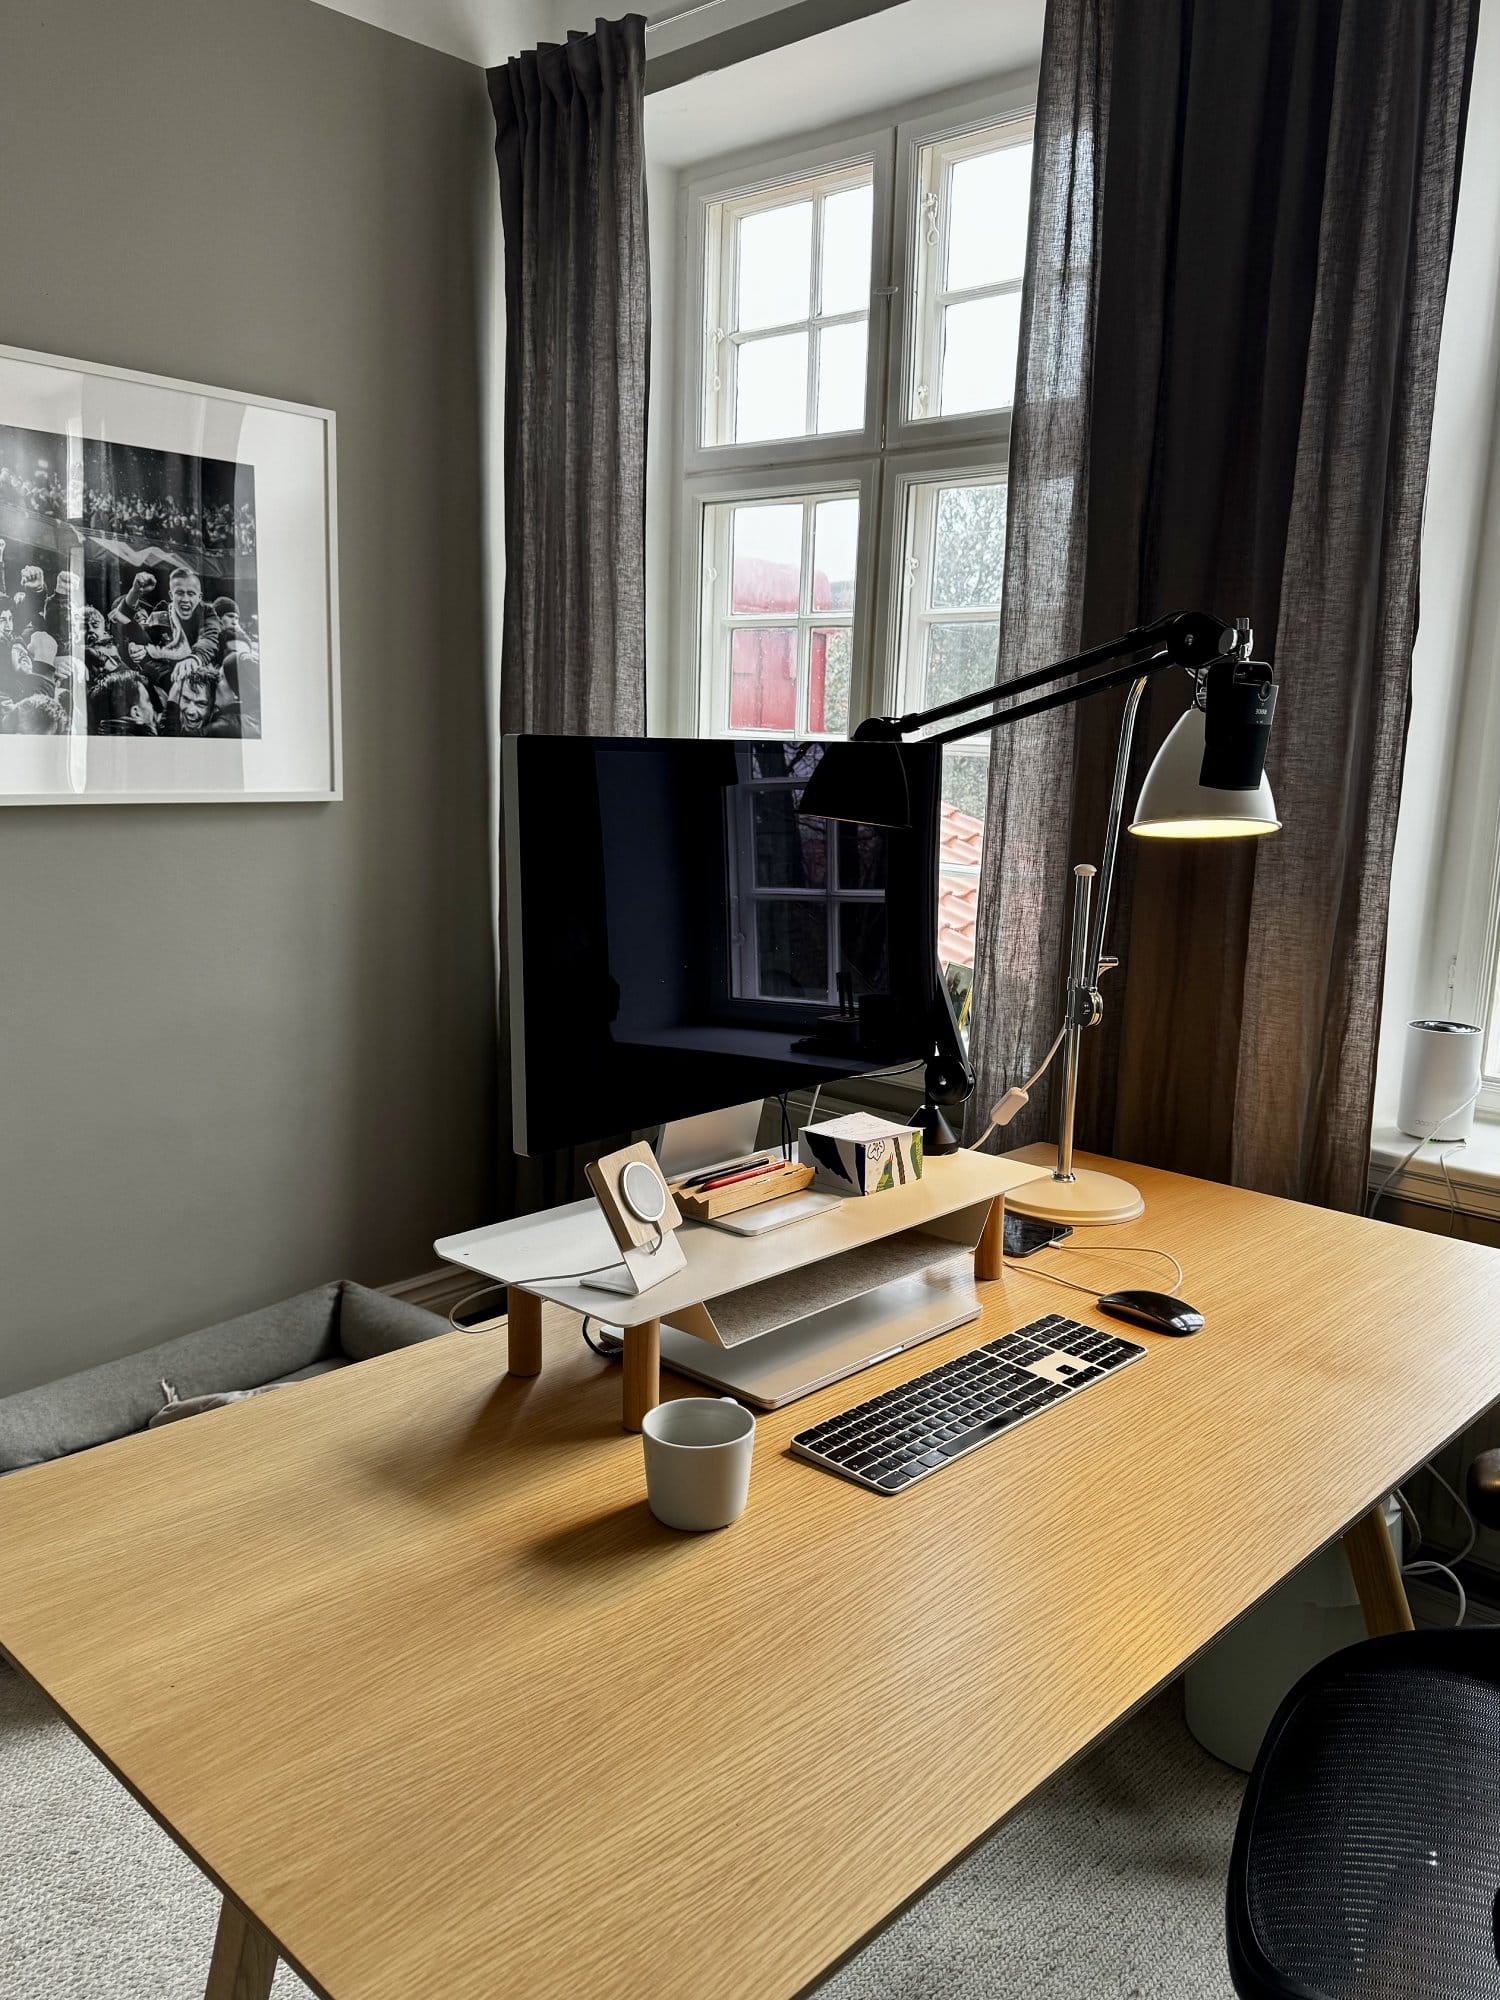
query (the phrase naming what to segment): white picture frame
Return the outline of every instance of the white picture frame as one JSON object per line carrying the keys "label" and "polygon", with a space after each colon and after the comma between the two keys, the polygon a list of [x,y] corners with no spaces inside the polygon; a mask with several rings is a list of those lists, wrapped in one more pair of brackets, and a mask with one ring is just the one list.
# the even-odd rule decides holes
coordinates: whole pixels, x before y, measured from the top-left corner
{"label": "white picture frame", "polygon": [[329,410],[0,344],[0,805],[336,802],[342,798],[335,415]]}

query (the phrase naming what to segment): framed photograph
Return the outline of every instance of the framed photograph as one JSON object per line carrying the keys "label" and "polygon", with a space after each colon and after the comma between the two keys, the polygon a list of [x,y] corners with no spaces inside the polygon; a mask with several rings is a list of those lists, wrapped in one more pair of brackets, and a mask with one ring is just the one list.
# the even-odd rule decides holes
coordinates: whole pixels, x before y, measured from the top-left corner
{"label": "framed photograph", "polygon": [[333,412],[0,346],[0,804],[337,800],[341,795],[334,424]]}

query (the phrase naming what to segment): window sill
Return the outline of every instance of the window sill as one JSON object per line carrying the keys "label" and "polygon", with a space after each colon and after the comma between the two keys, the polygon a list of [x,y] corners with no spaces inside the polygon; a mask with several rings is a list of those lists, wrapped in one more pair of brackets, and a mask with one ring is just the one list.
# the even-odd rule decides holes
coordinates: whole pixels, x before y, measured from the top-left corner
{"label": "window sill", "polygon": [[[1461,1213],[1500,1219],[1500,1120],[1479,1118],[1467,1143],[1442,1148]],[[1438,1157],[1439,1147],[1427,1142],[1385,1189],[1385,1197],[1447,1209],[1451,1198]],[[1412,1139],[1389,1124],[1377,1124],[1372,1134],[1368,1188],[1373,1194],[1414,1145]]]}

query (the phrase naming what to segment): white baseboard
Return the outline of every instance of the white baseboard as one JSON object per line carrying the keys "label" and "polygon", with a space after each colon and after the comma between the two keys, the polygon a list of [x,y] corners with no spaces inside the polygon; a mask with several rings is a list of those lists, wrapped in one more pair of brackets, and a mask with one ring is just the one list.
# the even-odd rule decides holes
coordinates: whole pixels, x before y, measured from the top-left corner
{"label": "white baseboard", "polygon": [[446,1317],[463,1298],[486,1288],[472,1271],[450,1265],[380,1287],[385,1293],[423,1307]]}

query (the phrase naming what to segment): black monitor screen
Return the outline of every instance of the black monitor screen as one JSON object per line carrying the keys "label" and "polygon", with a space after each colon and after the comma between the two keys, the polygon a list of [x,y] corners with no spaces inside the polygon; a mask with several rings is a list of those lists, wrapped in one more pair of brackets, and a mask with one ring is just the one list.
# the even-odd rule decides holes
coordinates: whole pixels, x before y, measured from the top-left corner
{"label": "black monitor screen", "polygon": [[519,737],[505,740],[506,943],[510,970],[515,1147],[524,1153],[583,1143],[747,1101],[956,1050],[959,1041],[937,959],[937,848],[941,752],[927,745],[901,746],[912,824],[894,829],[799,816],[795,806],[825,747],[797,742]]}

